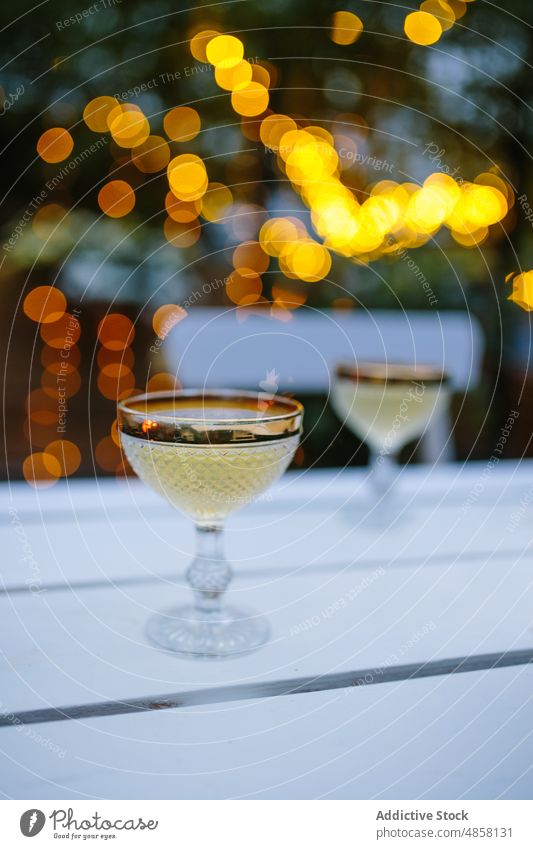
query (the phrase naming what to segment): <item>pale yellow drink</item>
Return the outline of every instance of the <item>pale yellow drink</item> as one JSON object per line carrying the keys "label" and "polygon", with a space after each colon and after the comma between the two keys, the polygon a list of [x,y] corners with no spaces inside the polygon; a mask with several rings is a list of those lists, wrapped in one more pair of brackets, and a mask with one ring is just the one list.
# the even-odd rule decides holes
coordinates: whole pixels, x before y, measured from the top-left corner
{"label": "pale yellow drink", "polygon": [[403,383],[377,383],[338,379],[332,387],[332,403],[340,419],[375,452],[383,450],[394,454],[410,441],[420,436],[426,427],[431,417],[443,402],[445,393],[439,384],[427,384],[422,381],[411,381]]}
{"label": "pale yellow drink", "polygon": [[143,480],[175,506],[197,521],[219,520],[253,500],[283,474],[290,462],[298,443],[298,436],[258,445],[190,445],[171,444],[134,438],[123,433],[121,439],[125,454],[133,469]]}

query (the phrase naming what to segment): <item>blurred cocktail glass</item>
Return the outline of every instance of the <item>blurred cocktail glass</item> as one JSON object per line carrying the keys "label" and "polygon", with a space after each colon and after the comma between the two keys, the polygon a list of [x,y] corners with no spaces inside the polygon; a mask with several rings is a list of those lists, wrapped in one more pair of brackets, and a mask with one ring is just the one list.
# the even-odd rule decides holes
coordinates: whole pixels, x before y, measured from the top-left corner
{"label": "blurred cocktail glass", "polygon": [[397,471],[398,454],[407,443],[422,436],[434,415],[443,414],[448,400],[448,381],[444,372],[438,368],[430,365],[383,362],[338,363],[333,376],[331,399],[332,406],[343,423],[369,447],[372,482],[378,494],[382,496],[389,491]]}
{"label": "blurred cocktail glass", "polygon": [[223,657],[248,652],[260,646],[268,639],[269,626],[264,616],[223,603],[223,596],[232,576],[232,570],[223,553],[222,542],[224,521],[228,515],[253,500],[278,479],[289,465],[298,445],[302,426],[303,408],[299,402],[284,397],[234,390],[182,390],[173,392],[156,392],[130,398],[120,403],[118,410],[120,438],[127,459],[140,478],[173,505],[189,516],[196,525],[196,554],[185,575],[194,595],[194,602],[151,617],[148,627],[149,638],[165,649],[191,656],[208,658]]}

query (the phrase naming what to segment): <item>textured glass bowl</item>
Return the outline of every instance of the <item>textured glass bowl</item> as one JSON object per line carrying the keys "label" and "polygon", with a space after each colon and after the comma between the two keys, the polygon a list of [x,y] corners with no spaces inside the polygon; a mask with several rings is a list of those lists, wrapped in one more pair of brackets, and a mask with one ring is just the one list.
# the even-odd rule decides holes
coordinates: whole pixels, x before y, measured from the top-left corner
{"label": "textured glass bowl", "polygon": [[187,580],[193,592],[194,603],[152,616],[147,629],[151,640],[167,650],[202,658],[225,657],[251,651],[268,640],[269,628],[264,616],[223,603],[224,593],[231,579],[232,570],[224,556],[222,546],[223,524],[229,514],[251,502],[281,476],[290,463],[298,445],[302,426],[303,409],[299,402],[281,396],[232,390],[181,390],[174,392],[158,392],[129,398],[119,405],[118,416],[120,438],[126,457],[139,477],[173,505],[192,518],[196,527],[196,554],[187,571]]}

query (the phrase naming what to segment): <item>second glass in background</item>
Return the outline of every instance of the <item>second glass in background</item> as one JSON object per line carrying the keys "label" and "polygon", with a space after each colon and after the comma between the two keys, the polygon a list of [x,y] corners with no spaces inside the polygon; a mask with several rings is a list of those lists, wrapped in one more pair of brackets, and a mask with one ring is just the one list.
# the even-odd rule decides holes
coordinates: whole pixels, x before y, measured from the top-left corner
{"label": "second glass in background", "polygon": [[403,447],[413,440],[422,438],[433,417],[446,415],[449,396],[447,376],[440,368],[430,365],[383,362],[363,362],[359,363],[341,363],[336,366],[333,377],[331,399],[332,406],[340,419],[356,436],[367,444],[370,454],[369,462],[372,469],[372,482],[377,494],[381,497],[390,491],[398,470],[398,456]]}

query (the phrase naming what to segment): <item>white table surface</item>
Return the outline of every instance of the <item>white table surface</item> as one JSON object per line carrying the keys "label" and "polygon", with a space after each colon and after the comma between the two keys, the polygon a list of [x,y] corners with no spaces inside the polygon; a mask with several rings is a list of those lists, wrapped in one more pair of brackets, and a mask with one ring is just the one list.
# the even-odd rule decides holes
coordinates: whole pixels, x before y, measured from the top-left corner
{"label": "white table surface", "polygon": [[[272,642],[256,653],[234,660],[205,662],[182,659],[149,646],[143,629],[150,613],[186,599],[183,571],[192,552],[193,534],[190,524],[136,480],[71,481],[40,492],[20,483],[0,487],[2,574],[0,601],[0,793],[9,798],[531,798],[533,787],[532,695],[533,659],[533,463],[502,461],[488,470],[484,463],[402,469],[392,503],[375,505],[365,470],[291,472],[263,499],[234,516],[228,524],[226,548],[237,573],[229,595],[266,612],[272,623]],[[471,671],[451,672],[462,664]],[[59,722],[57,708],[67,709]]]}

